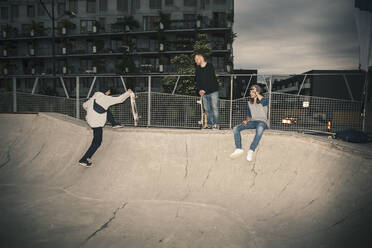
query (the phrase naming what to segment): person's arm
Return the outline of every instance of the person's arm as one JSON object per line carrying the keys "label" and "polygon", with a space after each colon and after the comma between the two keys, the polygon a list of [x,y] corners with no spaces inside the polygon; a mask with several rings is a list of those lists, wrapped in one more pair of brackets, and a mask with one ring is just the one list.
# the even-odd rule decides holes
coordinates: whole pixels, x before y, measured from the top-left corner
{"label": "person's arm", "polygon": [[243,122],[244,127],[251,119],[252,117],[250,109],[248,103],[247,105],[247,111],[245,120]]}
{"label": "person's arm", "polygon": [[269,100],[266,98],[260,95],[257,96],[261,96],[261,99],[258,97],[260,101],[260,102],[262,105],[263,106],[268,106]]}
{"label": "person's arm", "polygon": [[116,97],[110,96],[105,96],[107,97],[107,101],[109,104],[108,108],[109,107],[113,105],[118,104],[123,102],[129,97],[131,92],[133,91],[129,90],[128,91]]}
{"label": "person's arm", "polygon": [[200,74],[200,71],[197,66],[195,70],[195,75],[196,83],[197,93],[201,96],[203,96],[205,92],[203,88],[202,90],[202,82]]}

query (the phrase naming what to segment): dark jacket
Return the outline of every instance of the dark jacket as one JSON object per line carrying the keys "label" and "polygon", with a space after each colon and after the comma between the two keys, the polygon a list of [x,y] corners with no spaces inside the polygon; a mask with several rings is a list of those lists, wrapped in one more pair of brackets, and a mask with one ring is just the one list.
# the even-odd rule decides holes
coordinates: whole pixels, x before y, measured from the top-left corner
{"label": "dark jacket", "polygon": [[213,65],[211,63],[207,63],[205,67],[196,66],[195,76],[196,80],[197,91],[203,90],[208,94],[218,91],[218,83]]}

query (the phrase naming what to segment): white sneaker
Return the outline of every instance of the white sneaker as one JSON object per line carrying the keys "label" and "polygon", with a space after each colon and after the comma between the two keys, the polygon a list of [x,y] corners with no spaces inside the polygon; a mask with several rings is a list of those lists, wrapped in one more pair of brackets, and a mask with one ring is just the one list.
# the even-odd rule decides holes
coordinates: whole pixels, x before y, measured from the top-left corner
{"label": "white sneaker", "polygon": [[254,151],[253,150],[249,150],[247,154],[247,159],[248,161],[252,161],[253,157],[253,156]]}
{"label": "white sneaker", "polygon": [[111,128],[118,129],[116,128],[120,128],[124,127],[119,124],[116,125]]}
{"label": "white sneaker", "polygon": [[234,158],[233,159],[238,157],[243,154],[244,151],[241,149],[236,149],[230,156],[230,158]]}

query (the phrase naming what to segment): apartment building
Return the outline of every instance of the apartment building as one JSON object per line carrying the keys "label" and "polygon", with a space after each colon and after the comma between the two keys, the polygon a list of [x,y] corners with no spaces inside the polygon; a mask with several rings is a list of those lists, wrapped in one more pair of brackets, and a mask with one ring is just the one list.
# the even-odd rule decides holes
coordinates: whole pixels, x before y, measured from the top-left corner
{"label": "apartment building", "polygon": [[199,33],[206,33],[212,46],[212,52],[210,60],[214,65],[217,72],[226,72],[232,69],[232,60],[233,52],[232,48],[234,5],[233,0],[40,0],[0,0],[0,26],[1,30],[0,39],[0,75],[26,75],[95,74],[154,73],[170,73],[175,72],[175,66],[169,62],[173,57],[182,54],[191,54],[195,39]]}

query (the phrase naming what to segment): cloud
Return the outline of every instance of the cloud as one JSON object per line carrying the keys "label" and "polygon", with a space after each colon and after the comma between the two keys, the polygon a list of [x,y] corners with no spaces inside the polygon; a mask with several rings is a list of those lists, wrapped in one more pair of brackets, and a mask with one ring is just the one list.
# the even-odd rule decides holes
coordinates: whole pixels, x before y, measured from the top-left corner
{"label": "cloud", "polygon": [[311,1],[303,0],[237,0],[235,4],[235,16],[234,31],[239,34],[234,44],[235,68],[250,69],[258,69],[260,73],[301,73],[313,69],[356,69],[358,64],[358,45],[354,21],[353,0],[315,0]]}

